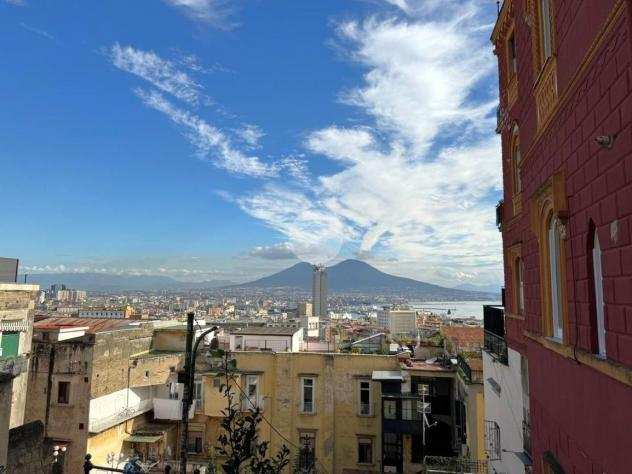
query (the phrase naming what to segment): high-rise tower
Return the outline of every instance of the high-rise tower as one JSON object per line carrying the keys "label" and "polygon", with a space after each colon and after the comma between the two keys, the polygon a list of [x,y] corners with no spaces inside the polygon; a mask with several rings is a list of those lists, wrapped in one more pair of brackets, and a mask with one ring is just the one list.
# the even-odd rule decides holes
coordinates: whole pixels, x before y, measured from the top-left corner
{"label": "high-rise tower", "polygon": [[328,313],[327,308],[327,273],[325,265],[313,265],[313,283],[312,287],[313,293],[313,315],[322,318],[326,318]]}

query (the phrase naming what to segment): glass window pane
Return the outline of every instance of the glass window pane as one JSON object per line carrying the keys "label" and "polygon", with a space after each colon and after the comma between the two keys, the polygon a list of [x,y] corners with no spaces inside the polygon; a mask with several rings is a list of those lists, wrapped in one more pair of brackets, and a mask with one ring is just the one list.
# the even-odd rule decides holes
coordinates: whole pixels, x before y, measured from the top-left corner
{"label": "glass window pane", "polygon": [[592,255],[593,257],[593,275],[595,290],[595,306],[598,342],[598,354],[605,357],[606,355],[605,330],[604,311],[603,286],[603,278],[602,267],[601,250],[600,245],[596,231],[595,232]]}
{"label": "glass window pane", "polygon": [[542,35],[542,47],[545,60],[552,56],[552,52],[551,24],[550,9],[550,0],[541,0],[540,3],[541,33]]}

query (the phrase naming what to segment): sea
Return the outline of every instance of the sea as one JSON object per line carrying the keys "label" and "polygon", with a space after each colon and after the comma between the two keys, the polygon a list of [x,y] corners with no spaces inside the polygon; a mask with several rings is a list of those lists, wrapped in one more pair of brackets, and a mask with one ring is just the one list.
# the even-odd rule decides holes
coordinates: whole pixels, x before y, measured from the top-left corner
{"label": "sea", "polygon": [[410,301],[409,306],[414,309],[421,310],[421,309],[428,310],[436,314],[447,316],[450,310],[450,317],[461,318],[473,317],[477,319],[483,319],[483,305],[500,305],[502,301],[498,300],[499,301],[438,301],[434,302],[420,301]]}

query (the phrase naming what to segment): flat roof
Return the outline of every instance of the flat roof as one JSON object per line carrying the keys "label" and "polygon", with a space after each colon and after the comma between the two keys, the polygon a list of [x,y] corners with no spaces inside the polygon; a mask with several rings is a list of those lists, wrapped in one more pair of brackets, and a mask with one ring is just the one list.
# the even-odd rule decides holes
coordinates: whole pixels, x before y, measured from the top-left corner
{"label": "flat roof", "polygon": [[[124,319],[96,318],[55,317],[49,317],[33,323],[34,330],[47,330],[77,328],[86,329],[86,333],[95,333],[104,332],[129,327],[130,325],[130,320]],[[137,326],[131,326],[132,327],[139,327]]]}
{"label": "flat roof", "polygon": [[302,329],[298,327],[243,327],[235,330],[231,330],[230,335],[266,335],[291,336]]}

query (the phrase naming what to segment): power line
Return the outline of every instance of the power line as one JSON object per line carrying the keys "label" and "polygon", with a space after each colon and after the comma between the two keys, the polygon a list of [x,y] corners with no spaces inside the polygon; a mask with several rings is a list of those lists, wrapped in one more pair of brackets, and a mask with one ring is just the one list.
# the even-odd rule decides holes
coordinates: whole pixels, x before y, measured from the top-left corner
{"label": "power line", "polygon": [[[290,445],[300,451],[301,450],[300,446],[296,445],[282,434],[260,411],[259,413],[261,417],[270,427],[275,433]],[[242,394],[248,401],[252,408],[257,408],[250,398],[236,380],[237,379],[233,377],[232,379],[239,390]],[[316,456],[315,461],[321,466],[324,472],[328,474],[328,471],[321,461],[320,462]]]}

